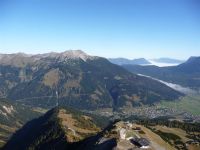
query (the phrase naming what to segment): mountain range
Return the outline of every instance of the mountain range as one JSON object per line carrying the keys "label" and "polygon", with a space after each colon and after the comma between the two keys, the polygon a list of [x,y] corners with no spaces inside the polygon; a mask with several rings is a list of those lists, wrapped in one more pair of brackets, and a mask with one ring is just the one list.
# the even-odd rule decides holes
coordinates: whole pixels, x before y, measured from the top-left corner
{"label": "mountain range", "polygon": [[199,90],[200,86],[200,57],[190,57],[187,61],[179,65],[175,66],[166,67],[148,66],[130,65],[124,65],[122,66],[131,72],[137,74],[141,74],[153,77],[164,81],[182,85],[182,86],[189,87],[193,89]]}
{"label": "mountain range", "polygon": [[[198,136],[191,135],[194,131],[199,133],[199,124],[194,123],[188,124],[184,123],[170,122],[167,118],[152,122],[146,118],[140,117],[134,114],[123,114],[123,109],[132,110],[138,106],[146,107],[145,105],[150,106],[165,101],[174,101],[184,96],[184,94],[173,89],[156,79],[158,79],[190,87],[197,90],[200,86],[198,81],[200,74],[200,57],[192,57],[185,62],[177,66],[165,67],[133,65],[116,65],[104,58],[95,56],[88,55],[82,51],[78,50],[75,51],[67,51],[60,53],[51,53],[31,55],[21,53],[11,54],[0,54],[0,144],[5,150],[16,149],[22,150],[29,149],[48,149],[99,150],[109,150],[114,148],[118,149],[138,148],[138,144],[134,145],[130,140],[123,140],[123,136],[121,132],[127,132],[127,136],[131,136],[135,138],[135,134],[150,140],[152,149],[165,148],[162,146],[168,143],[168,148],[173,149],[180,145],[184,147],[186,141],[182,140],[177,135],[165,133],[165,130],[160,131],[159,125],[173,126],[177,128],[184,128],[183,132],[187,131],[187,139],[198,139]],[[109,108],[113,110],[113,114],[108,117],[97,115],[96,110]],[[136,131],[128,122],[124,122],[124,120],[133,120],[138,123],[136,127],[140,126],[142,131]],[[122,121],[110,122],[117,118],[124,119]],[[160,108],[165,114],[168,110]],[[149,113],[153,110],[149,109]]]}
{"label": "mountain range", "polygon": [[82,109],[112,108],[115,109],[126,106],[130,107],[145,104],[152,104],[161,100],[174,100],[179,98],[182,94],[157,81],[131,73],[120,66],[111,63],[106,59],[101,57],[91,56],[88,55],[82,51],[79,50],[75,51],[67,51],[60,53],[50,53],[34,55],[29,55],[20,53],[16,54],[0,54],[0,96],[23,103],[30,106],[34,106],[46,108],[52,108],[59,104],[60,105],[71,106]]}
{"label": "mountain range", "polygon": [[89,114],[84,113],[71,108],[63,108],[65,107],[59,108],[58,107],[49,111],[42,116],[36,119],[30,121],[13,135],[6,145],[2,149],[8,150],[13,149],[17,150],[34,149],[40,149],[44,150],[53,149],[57,149],[61,150],[70,149],[84,150],[91,149],[98,147],[101,147],[102,144],[96,144],[97,140],[101,133],[97,135],[101,130],[102,122],[106,122],[106,119]]}
{"label": "mountain range", "polygon": [[[57,107],[52,109],[42,116],[38,118],[32,120],[27,123],[12,136],[8,142],[4,145],[3,150],[9,150],[13,149],[18,150],[25,150],[29,149],[40,150],[48,150],[50,149],[57,150],[110,150],[114,149],[121,150],[138,149],[138,150],[146,148],[154,150],[159,150],[167,148],[168,150],[181,149],[186,149],[190,146],[189,150],[197,149],[200,147],[186,142],[190,141],[199,140],[198,133],[199,135],[200,130],[199,123],[194,124],[190,123],[186,123],[175,121],[169,121],[168,119],[164,118],[149,120],[140,118],[133,120],[129,118],[129,121],[125,121],[127,118],[123,120],[117,120],[109,122],[108,118],[92,115],[88,113],[84,113],[72,108],[66,107]],[[194,131],[197,135],[197,136],[194,135]],[[101,124],[104,122],[106,124]],[[161,125],[165,125],[164,127]]]}
{"label": "mountain range", "polygon": [[164,58],[151,59],[154,61],[159,63],[163,63],[174,64],[180,64],[186,61],[177,59],[168,58],[162,57]]}
{"label": "mountain range", "polygon": [[167,66],[173,66],[178,65],[186,61],[182,60],[181,60],[169,58],[165,58],[149,59],[141,58],[135,59],[119,58],[109,58],[108,60],[112,63],[119,65],[140,65],[145,66],[150,65],[154,65],[162,67]]}
{"label": "mountain range", "polygon": [[147,65],[151,64],[149,61],[143,58],[133,59],[132,60],[124,58],[109,58],[108,60],[112,63],[119,65],[129,64],[136,65]]}

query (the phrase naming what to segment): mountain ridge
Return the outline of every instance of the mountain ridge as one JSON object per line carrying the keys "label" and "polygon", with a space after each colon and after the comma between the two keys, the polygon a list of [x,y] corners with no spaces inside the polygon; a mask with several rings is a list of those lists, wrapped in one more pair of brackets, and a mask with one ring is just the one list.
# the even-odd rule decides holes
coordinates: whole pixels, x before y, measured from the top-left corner
{"label": "mountain ridge", "polygon": [[[40,54],[27,54],[23,53],[5,54],[0,54],[0,64],[3,65],[13,65],[19,67],[23,67],[23,65],[22,64],[27,65],[25,64],[36,63],[41,60],[41,61],[48,58],[49,59],[53,59],[57,61],[66,61],[71,59],[72,60],[80,59],[85,61],[88,59],[92,59],[99,58],[96,56],[92,56],[88,55],[84,52],[81,50],[67,50],[69,51],[59,52],[61,53],[55,52],[46,53]],[[20,66],[21,63],[22,66]]]}
{"label": "mountain ridge", "polygon": [[184,60],[174,59],[174,58],[160,57],[162,58],[152,59],[152,60],[156,62],[164,63],[175,64],[179,64],[184,62]]}
{"label": "mountain ridge", "polygon": [[[67,105],[77,107],[83,109],[95,109],[105,107],[116,109],[125,106],[136,106],[144,104],[153,104],[153,103],[163,99],[172,100],[179,98],[182,94],[156,81],[130,73],[120,66],[110,63],[107,59],[100,57],[87,56],[87,55],[79,51],[71,52],[65,52],[67,59],[61,59],[65,56],[61,57],[62,53],[52,55],[54,56],[46,56],[37,60],[33,61],[28,58],[29,62],[23,62],[21,58],[17,65],[17,63],[6,65],[0,65],[0,82],[2,83],[0,86],[0,96],[7,97],[12,100],[18,100],[28,105],[32,105],[38,107],[38,105],[49,108],[54,107],[58,100],[60,105]],[[79,58],[79,55],[86,55],[88,59]],[[68,59],[68,54],[72,55],[72,59]],[[78,52],[78,59],[73,59]]]}
{"label": "mountain ridge", "polygon": [[0,147],[6,142],[7,142],[9,138],[14,132],[20,128],[28,121],[34,118],[39,117],[42,113],[33,109],[33,108],[26,106],[20,104],[9,100],[0,98]]}
{"label": "mountain ridge", "polygon": [[[84,140],[100,132],[100,127],[97,126],[99,117],[95,117],[94,115],[86,114],[74,109],[67,107],[68,108],[58,107],[52,109],[42,116],[30,121],[13,135],[6,145],[2,148],[5,150],[9,150],[15,148],[16,150],[35,149],[72,149],[81,149],[82,140]],[[96,143],[92,143],[92,145],[94,144]]]}
{"label": "mountain ridge", "polygon": [[197,57],[191,57],[185,62],[176,66],[163,67],[153,66],[142,66],[124,65],[123,67],[133,73],[140,74],[142,74],[156,78],[167,82],[171,82],[177,84],[179,84],[186,87],[190,87],[198,90],[200,86],[200,82],[199,78],[200,74],[200,57],[196,56]]}
{"label": "mountain ridge", "polygon": [[[57,107],[52,109],[42,116],[27,123],[21,129],[16,132],[6,144],[3,148],[4,150],[8,150],[12,149],[19,150],[33,149],[44,150],[52,149],[57,150],[62,150],[66,149],[73,150],[106,150],[117,149],[121,150],[138,149],[144,149],[143,145],[148,147],[145,147],[154,150],[166,148],[170,150],[186,148],[188,146],[196,146],[191,143],[187,142],[195,139],[199,140],[199,137],[194,135],[194,132],[198,134],[199,132],[199,124],[191,123],[187,123],[176,121],[167,120],[170,118],[156,118],[148,120],[143,118],[124,118],[121,120],[109,121],[108,118],[103,118],[88,113],[84,113],[72,108],[64,107]],[[105,125],[100,127],[98,122],[108,122]],[[138,140],[145,141],[141,143]],[[197,144],[197,148],[199,147]]]}
{"label": "mountain ridge", "polygon": [[144,58],[131,59],[123,58],[108,58],[108,60],[112,63],[119,65],[129,64],[140,65],[147,65],[151,64],[149,61]]}

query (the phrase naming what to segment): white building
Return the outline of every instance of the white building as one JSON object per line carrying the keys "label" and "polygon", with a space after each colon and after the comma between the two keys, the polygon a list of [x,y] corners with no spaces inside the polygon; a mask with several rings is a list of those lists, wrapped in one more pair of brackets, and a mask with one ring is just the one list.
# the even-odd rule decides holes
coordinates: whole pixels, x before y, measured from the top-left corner
{"label": "white building", "polygon": [[126,138],[126,129],[122,128],[121,128],[119,132],[120,134],[120,138],[125,140]]}

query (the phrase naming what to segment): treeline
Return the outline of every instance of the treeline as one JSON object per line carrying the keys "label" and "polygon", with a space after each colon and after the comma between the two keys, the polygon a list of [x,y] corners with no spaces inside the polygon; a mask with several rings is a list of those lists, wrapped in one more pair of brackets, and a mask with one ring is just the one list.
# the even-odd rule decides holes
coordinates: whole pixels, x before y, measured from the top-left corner
{"label": "treeline", "polygon": [[150,126],[154,126],[159,125],[166,126],[172,128],[179,128],[185,130],[187,132],[200,132],[200,123],[188,123],[177,121],[171,121],[167,119],[163,119],[157,118],[155,119],[150,119],[138,120],[138,123],[143,125],[147,127]]}
{"label": "treeline", "polygon": [[92,118],[91,122],[92,122],[99,127],[103,129],[104,128],[109,124],[110,124],[109,118],[104,116],[101,116],[85,112],[80,111],[77,109],[73,108],[69,106],[61,106],[57,109],[65,109],[67,113],[73,114],[71,115],[76,119],[82,121],[80,120],[83,115],[84,115],[88,116]]}

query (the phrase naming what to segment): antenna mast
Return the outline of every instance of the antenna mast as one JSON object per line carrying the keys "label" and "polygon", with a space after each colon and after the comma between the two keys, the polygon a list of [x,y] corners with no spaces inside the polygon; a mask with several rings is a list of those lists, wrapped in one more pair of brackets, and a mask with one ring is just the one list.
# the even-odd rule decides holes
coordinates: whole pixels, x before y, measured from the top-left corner
{"label": "antenna mast", "polygon": [[58,101],[58,91],[56,89],[56,106],[57,108],[59,104]]}

